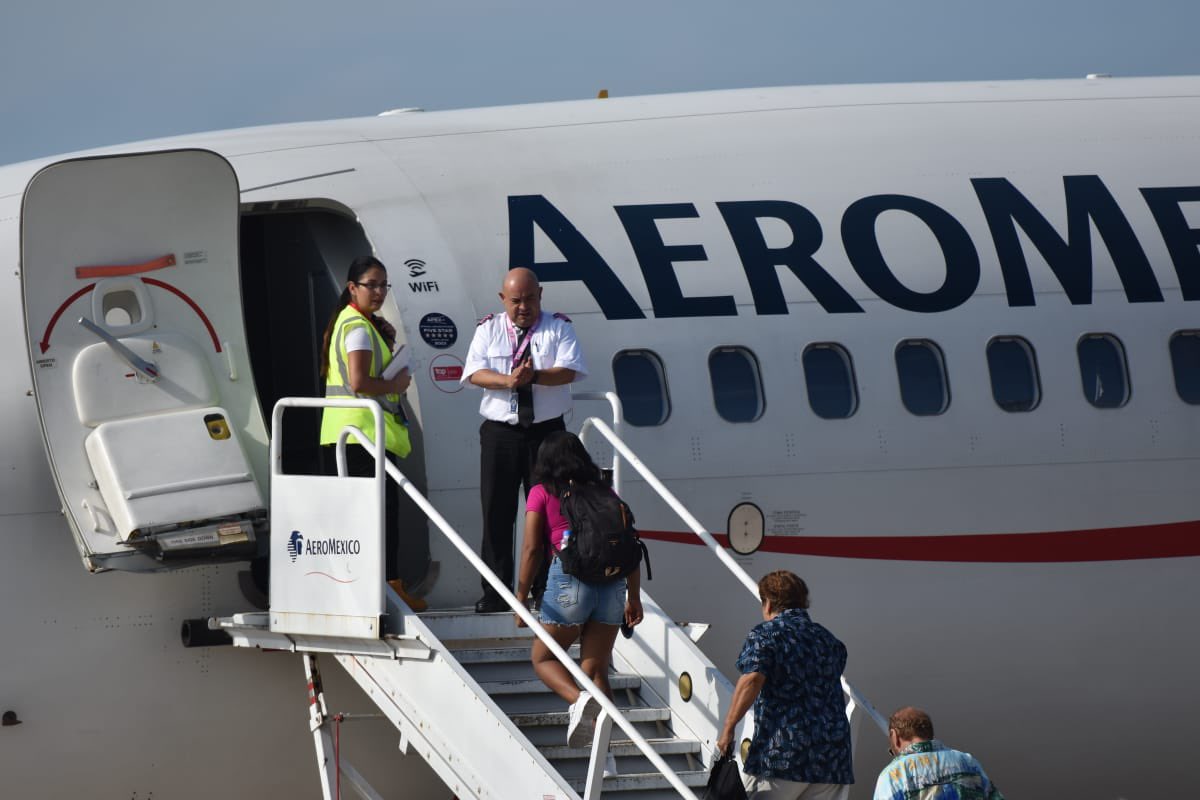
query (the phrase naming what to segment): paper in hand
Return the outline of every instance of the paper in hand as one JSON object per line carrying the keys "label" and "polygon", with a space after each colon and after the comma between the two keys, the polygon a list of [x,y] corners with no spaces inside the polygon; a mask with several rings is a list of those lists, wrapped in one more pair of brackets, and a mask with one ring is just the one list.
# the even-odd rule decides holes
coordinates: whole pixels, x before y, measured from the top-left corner
{"label": "paper in hand", "polygon": [[389,380],[395,377],[402,369],[411,368],[411,351],[402,343],[393,355],[392,359],[384,369],[382,374],[382,378]]}

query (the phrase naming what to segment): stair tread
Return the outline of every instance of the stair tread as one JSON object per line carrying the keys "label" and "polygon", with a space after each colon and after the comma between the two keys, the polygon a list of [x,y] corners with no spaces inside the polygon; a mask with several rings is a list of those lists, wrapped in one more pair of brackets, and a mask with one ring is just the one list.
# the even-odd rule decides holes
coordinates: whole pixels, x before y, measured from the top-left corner
{"label": "stair tread", "polygon": [[[535,694],[550,693],[551,689],[544,684],[539,678],[524,679],[493,681],[485,681],[480,683],[480,687],[489,695]],[[641,678],[637,675],[617,673],[609,675],[609,684],[613,690],[626,689],[639,689],[641,685]]]}
{"label": "stair tread", "polygon": [[[510,718],[517,726],[550,726],[559,725],[566,726],[568,722],[568,710],[558,711],[510,714]],[[643,722],[666,721],[671,719],[671,713],[670,708],[644,707],[621,709],[624,716],[632,722]]]}
{"label": "stair tread", "polygon": [[[656,772],[623,774],[603,779],[603,791],[628,791],[667,788],[671,788],[666,777]],[[690,787],[707,785],[709,774],[708,770],[684,770],[675,772],[684,784]],[[567,783],[577,791],[582,791],[586,782],[586,777],[570,778]]]}
{"label": "stair tread", "polygon": [[[665,755],[700,753],[702,746],[699,740],[671,738],[648,738],[647,741],[655,752]],[[539,746],[539,751],[549,760],[562,759],[589,758],[591,751],[591,747],[572,748],[564,745]],[[610,751],[615,757],[644,755],[638,746],[629,739],[612,739],[610,743]]]}
{"label": "stair tread", "polygon": [[[459,663],[466,664],[500,663],[529,661],[531,656],[531,648],[528,644],[524,646],[486,648],[470,648],[452,651]],[[578,658],[580,649],[578,643],[568,649],[568,654],[574,658]]]}

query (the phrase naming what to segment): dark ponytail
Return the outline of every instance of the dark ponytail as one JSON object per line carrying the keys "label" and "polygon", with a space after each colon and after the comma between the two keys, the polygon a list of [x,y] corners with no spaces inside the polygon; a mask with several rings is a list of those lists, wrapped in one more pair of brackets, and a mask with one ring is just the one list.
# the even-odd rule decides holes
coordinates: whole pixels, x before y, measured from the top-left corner
{"label": "dark ponytail", "polygon": [[[319,355],[319,373],[322,380],[327,380],[329,365],[329,349],[336,322],[341,313],[350,302],[351,298],[348,286],[344,286],[337,305],[331,315],[323,334],[322,343]],[[356,257],[351,263],[347,275],[346,283],[357,282],[370,268],[377,267],[386,272],[386,268],[380,260],[373,256]]]}

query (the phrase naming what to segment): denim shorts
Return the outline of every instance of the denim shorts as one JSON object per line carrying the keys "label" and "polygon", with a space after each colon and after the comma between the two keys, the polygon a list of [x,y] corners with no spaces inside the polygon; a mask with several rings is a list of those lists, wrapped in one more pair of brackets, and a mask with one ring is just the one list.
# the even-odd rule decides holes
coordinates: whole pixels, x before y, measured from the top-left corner
{"label": "denim shorts", "polygon": [[626,596],[626,580],[622,579],[603,584],[590,584],[563,573],[561,561],[555,557],[549,569],[545,592],[542,599],[539,620],[542,624],[569,625],[582,625],[590,621],[619,626],[623,621]]}

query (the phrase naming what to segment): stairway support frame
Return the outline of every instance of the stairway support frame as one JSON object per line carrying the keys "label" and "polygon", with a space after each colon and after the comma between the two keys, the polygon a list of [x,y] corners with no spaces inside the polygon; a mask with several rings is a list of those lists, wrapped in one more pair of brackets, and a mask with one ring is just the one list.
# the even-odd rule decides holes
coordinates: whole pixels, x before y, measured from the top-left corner
{"label": "stairway support frame", "polygon": [[310,729],[313,735],[318,768],[324,800],[341,800],[339,774],[345,776],[350,784],[364,800],[382,800],[382,798],[350,763],[341,759],[336,747],[335,734],[330,734],[330,722],[340,723],[339,714],[331,717],[328,712],[316,654],[306,652],[301,654],[306,676],[310,718]]}

